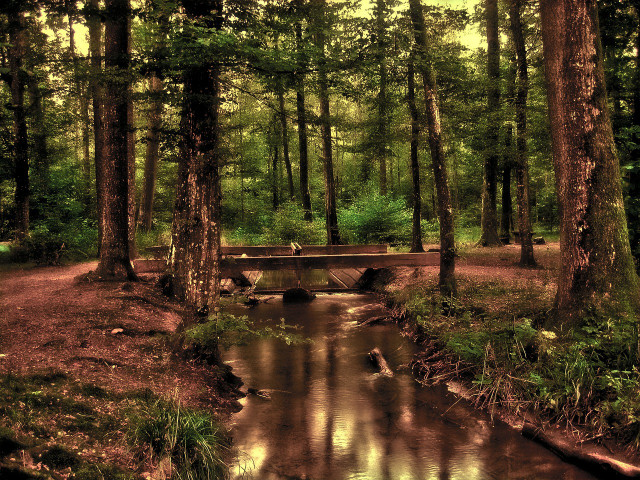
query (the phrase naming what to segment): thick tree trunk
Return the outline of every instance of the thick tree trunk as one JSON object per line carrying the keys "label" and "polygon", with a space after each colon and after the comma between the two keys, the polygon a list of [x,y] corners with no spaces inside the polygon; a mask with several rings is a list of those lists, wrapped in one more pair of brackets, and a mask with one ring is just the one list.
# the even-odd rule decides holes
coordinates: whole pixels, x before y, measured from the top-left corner
{"label": "thick tree trunk", "polygon": [[15,180],[16,184],[15,191],[16,219],[15,227],[17,239],[23,239],[28,235],[29,227],[29,203],[30,197],[28,147],[27,125],[24,98],[26,73],[23,69],[23,58],[26,52],[26,26],[23,12],[15,12],[9,16],[9,40],[11,45],[8,49],[11,98],[11,109],[13,113],[13,132],[15,171]]}
{"label": "thick tree trunk", "polygon": [[147,231],[151,230],[153,217],[153,206],[156,188],[160,141],[160,133],[162,126],[162,117],[164,104],[162,98],[163,82],[157,75],[153,74],[149,79],[150,108],[148,114],[148,122],[144,177],[144,185],[142,201],[141,225]]}
{"label": "thick tree trunk", "polygon": [[414,31],[420,68],[419,69],[423,79],[426,107],[426,114],[429,142],[434,174],[434,181],[438,199],[438,215],[440,226],[440,265],[439,284],[440,292],[446,296],[456,295],[455,266],[455,244],[453,211],[448,181],[447,168],[442,139],[439,109],[437,99],[437,89],[434,71],[427,60],[427,42],[425,26],[420,0],[410,0],[410,13]]}
{"label": "thick tree trunk", "polygon": [[[510,155],[506,154],[503,159],[502,192],[501,230],[501,236],[505,241],[505,243],[510,243],[511,237],[513,211],[511,189],[511,175],[512,167]],[[512,131],[512,127],[507,126],[507,135],[505,143],[505,148],[510,149],[513,134]]]}
{"label": "thick tree trunk", "polygon": [[[637,131],[634,136],[634,142],[636,146],[632,153],[632,162],[633,168],[629,173],[629,197],[628,214],[630,229],[630,238],[632,251],[636,258],[636,265],[640,267],[640,131]],[[636,32],[636,44],[635,71],[633,91],[633,124],[640,129],[640,0],[634,0],[634,7],[636,14],[637,25]]]}
{"label": "thick tree trunk", "polygon": [[527,145],[527,112],[528,80],[527,63],[525,43],[520,16],[522,0],[511,0],[510,13],[511,28],[516,54],[518,76],[516,98],[516,148],[517,152],[516,171],[516,177],[518,212],[518,225],[521,242],[521,253],[520,264],[524,266],[535,266],[530,215],[529,176]]}
{"label": "thick tree trunk", "polygon": [[414,54],[413,50],[409,58],[408,69],[408,91],[407,96],[408,106],[411,117],[411,130],[410,159],[412,178],[412,201],[413,205],[412,228],[412,239],[410,252],[424,252],[424,248],[422,242],[421,219],[421,206],[420,175],[418,157],[418,145],[420,129],[418,111],[416,106],[415,97]]}
{"label": "thick tree trunk", "polygon": [[[213,305],[217,315],[220,291],[221,197],[219,170],[219,106],[220,100],[219,65],[215,62],[190,66],[184,73],[183,102],[181,124],[182,144],[178,175],[177,191],[172,230],[172,242],[170,252],[170,265],[173,270],[175,293],[194,309],[203,313],[209,310],[209,306]],[[188,18],[201,21],[211,28],[221,29],[222,24],[222,0],[216,0],[210,3],[197,0],[182,0],[184,11]]]}
{"label": "thick tree trunk", "polygon": [[[103,109],[103,90],[100,78],[102,70],[102,28],[99,10],[99,0],[90,0],[89,6],[90,10],[87,17],[87,23],[89,34],[89,49],[91,61],[89,88],[93,110],[94,150],[94,163],[96,183],[96,191],[97,213],[98,219],[102,218],[104,207],[104,194],[103,190],[104,180],[104,138]],[[103,235],[103,226],[101,221],[98,221],[98,251],[101,247]]]}
{"label": "thick tree trunk", "polygon": [[[322,144],[323,167],[325,188],[325,209],[327,240],[327,244],[332,245],[341,243],[338,227],[337,216],[335,190],[335,181],[333,169],[331,126],[327,72],[326,69],[325,46],[325,18],[323,17],[317,30],[316,35],[317,45],[320,55],[318,70],[320,113],[320,125]],[[323,14],[326,7],[326,0],[318,0],[319,11]]]}
{"label": "thick tree trunk", "polygon": [[295,200],[295,194],[292,169],[289,152],[289,144],[284,95],[284,90],[282,82],[282,79],[278,79],[278,95],[279,109],[278,116],[279,114],[281,140],[283,152],[283,159],[286,169],[290,200]]}
{"label": "thick tree trunk", "polygon": [[[308,166],[308,148],[305,103],[304,75],[300,70],[297,74],[297,84],[296,99],[299,147],[300,181],[300,189],[302,205],[304,212],[304,219],[311,222],[313,218],[309,187]],[[295,26],[296,30],[296,46],[299,55],[302,55],[302,25],[298,21]],[[299,69],[303,69],[307,64],[302,57],[299,62]]]}
{"label": "thick tree trunk", "polygon": [[484,166],[482,201],[481,228],[482,232],[479,244],[485,246],[491,246],[502,245],[498,233],[497,206],[497,182],[499,151],[499,126],[500,104],[500,49],[498,25],[498,0],[486,0],[487,38],[487,50],[488,92],[488,108],[487,153]]}
{"label": "thick tree trunk", "polygon": [[[136,243],[136,166],[135,147],[136,143],[135,128],[135,113],[133,101],[133,86],[129,83],[127,93],[127,162],[129,186],[128,203],[129,252],[131,260],[137,256]],[[129,56],[131,53],[131,32],[129,29]]]}
{"label": "thick tree trunk", "polygon": [[561,257],[556,306],[555,326],[575,325],[582,323],[585,309],[620,300],[618,306],[632,306],[634,316],[638,311],[638,282],[631,255],[620,182],[620,174],[607,103],[601,52],[596,0],[543,0],[541,4],[543,42],[557,191],[560,213]]}
{"label": "thick tree trunk", "polygon": [[129,0],[106,0],[107,19],[105,23],[105,66],[111,73],[106,82],[104,96],[104,126],[105,130],[102,186],[104,204],[98,221],[102,224],[102,234],[99,263],[96,272],[101,277],[120,277],[125,276],[129,279],[136,279],[130,259],[130,243],[129,212],[130,190],[129,139],[129,84],[125,79],[129,73],[129,45],[130,9]]}
{"label": "thick tree trunk", "polygon": [[387,80],[386,48],[385,43],[386,32],[385,23],[385,0],[376,0],[376,24],[377,46],[377,62],[379,66],[379,91],[377,101],[377,121],[375,151],[379,166],[379,179],[380,195],[387,195],[387,152],[388,130],[388,115]]}

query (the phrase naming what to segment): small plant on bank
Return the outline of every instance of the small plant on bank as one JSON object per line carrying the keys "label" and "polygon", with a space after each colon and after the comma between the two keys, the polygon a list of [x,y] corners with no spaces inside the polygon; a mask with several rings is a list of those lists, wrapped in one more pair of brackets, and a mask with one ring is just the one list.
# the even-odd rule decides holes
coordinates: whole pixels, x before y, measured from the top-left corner
{"label": "small plant on bank", "polygon": [[212,317],[207,322],[198,324],[188,329],[185,335],[187,342],[196,347],[198,351],[217,351],[217,346],[228,348],[234,345],[244,344],[254,338],[274,338],[282,340],[288,345],[302,343],[308,341],[305,337],[294,332],[298,327],[285,324],[284,319],[275,327],[270,326],[259,328],[246,316],[239,316],[223,313],[218,318]]}
{"label": "small plant on bank", "polygon": [[215,480],[229,478],[229,469],[225,461],[229,448],[227,432],[206,413],[183,408],[177,400],[158,399],[133,418],[128,435],[130,444],[159,469],[163,469],[168,478],[183,480]]}

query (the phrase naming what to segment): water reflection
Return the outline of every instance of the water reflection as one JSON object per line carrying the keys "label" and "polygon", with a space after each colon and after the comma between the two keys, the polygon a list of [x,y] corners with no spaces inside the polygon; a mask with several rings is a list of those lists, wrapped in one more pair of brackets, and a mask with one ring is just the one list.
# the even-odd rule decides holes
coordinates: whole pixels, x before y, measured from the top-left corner
{"label": "water reflection", "polygon": [[[233,434],[235,445],[249,456],[241,460],[256,479],[336,479],[400,480],[417,479],[558,479],[575,480],[592,479],[590,475],[559,461],[555,456],[536,444],[527,441],[506,427],[492,425],[488,418],[448,395],[444,388],[422,388],[402,368],[411,358],[413,347],[391,325],[362,328],[356,326],[357,319],[381,314],[381,307],[371,304],[373,298],[363,295],[324,295],[307,305],[286,305],[274,300],[242,313],[261,321],[285,319],[302,327],[302,332],[313,339],[315,343],[289,347],[275,340],[258,340],[248,345],[233,348],[224,355],[248,386],[270,391],[271,401],[250,396],[243,400],[244,409],[234,416]],[[376,346],[380,347],[396,375],[390,378],[376,375],[368,363],[366,353]]]}

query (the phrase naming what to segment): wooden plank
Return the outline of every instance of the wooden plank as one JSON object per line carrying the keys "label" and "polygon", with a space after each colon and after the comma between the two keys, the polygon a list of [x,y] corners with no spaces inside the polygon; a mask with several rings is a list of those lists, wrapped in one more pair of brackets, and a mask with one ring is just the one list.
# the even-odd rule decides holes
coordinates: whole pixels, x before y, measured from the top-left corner
{"label": "wooden plank", "polygon": [[134,265],[134,269],[136,273],[153,273],[164,272],[167,268],[167,264],[165,260],[141,259],[135,259],[133,263]]}
{"label": "wooden plank", "polygon": [[[377,253],[387,253],[388,247],[384,244],[377,244],[375,245],[304,245],[300,246],[301,255],[329,255]],[[222,255],[239,256],[245,254],[250,257],[265,256],[285,256],[292,255],[293,251],[291,246],[222,246]],[[167,256],[169,251],[169,246],[152,246],[144,249],[144,253],[155,258],[162,258]]]}
{"label": "wooden plank", "polygon": [[375,268],[398,266],[432,266],[439,265],[439,253],[403,253],[401,254],[368,254],[334,255],[281,256],[261,257],[240,257],[224,258],[221,263],[222,276],[232,276],[240,272],[250,270],[296,270],[318,269]]}
{"label": "wooden plank", "polygon": [[329,271],[329,272],[333,279],[338,283],[342,285],[347,288],[354,288],[361,277],[361,275],[357,269],[333,269]]}

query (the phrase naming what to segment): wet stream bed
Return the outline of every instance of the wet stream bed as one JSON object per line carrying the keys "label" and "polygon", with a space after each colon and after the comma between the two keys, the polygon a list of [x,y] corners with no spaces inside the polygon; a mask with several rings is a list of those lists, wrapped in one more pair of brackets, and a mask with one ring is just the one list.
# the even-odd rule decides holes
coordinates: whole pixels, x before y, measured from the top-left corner
{"label": "wet stream bed", "polygon": [[[231,313],[247,316],[261,325],[278,324],[283,317],[287,324],[298,325],[301,333],[314,342],[289,346],[277,339],[257,339],[246,345],[235,346],[225,352],[224,359],[248,387],[266,391],[271,399],[250,395],[240,401],[244,408],[233,416],[232,431],[234,446],[242,453],[233,473],[239,478],[252,478],[260,480],[302,479],[325,480],[362,479],[374,480],[445,479],[473,480],[494,479],[552,479],[583,480],[596,478],[586,472],[563,462],[546,449],[520,436],[518,432],[498,422],[448,392],[445,386],[424,387],[416,383],[407,367],[416,348],[394,325],[358,326],[358,321],[385,313],[370,295],[356,294],[320,295],[313,302],[306,304],[283,304],[279,296],[250,309],[239,306],[228,307]],[[369,362],[367,352],[378,346],[396,375],[390,377],[379,375]]]}

